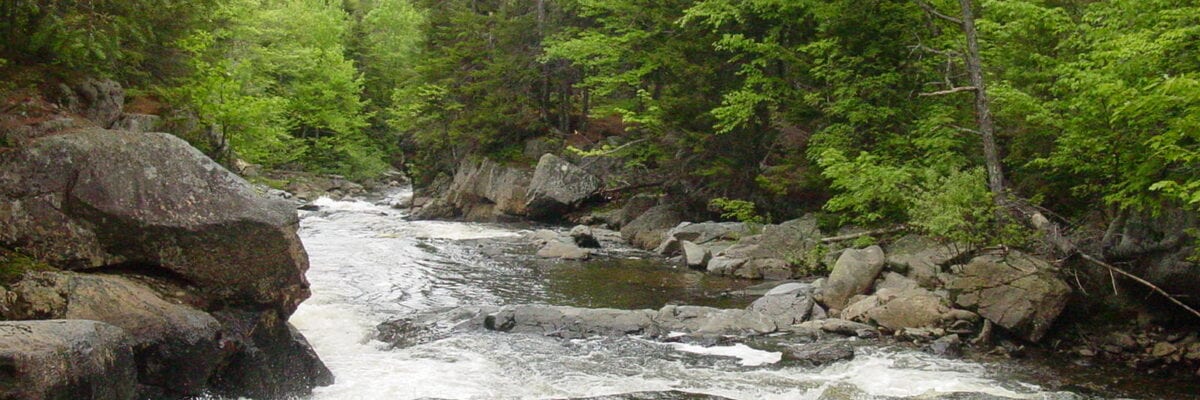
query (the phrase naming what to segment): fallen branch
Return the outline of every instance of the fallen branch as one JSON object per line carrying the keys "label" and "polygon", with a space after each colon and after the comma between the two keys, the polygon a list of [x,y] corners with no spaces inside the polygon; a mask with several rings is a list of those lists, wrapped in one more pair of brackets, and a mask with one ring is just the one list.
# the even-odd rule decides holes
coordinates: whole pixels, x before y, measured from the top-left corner
{"label": "fallen branch", "polygon": [[866,236],[871,236],[895,233],[905,231],[910,227],[901,225],[897,227],[885,228],[851,234],[829,237],[820,239],[820,243],[831,243],[855,239]]}
{"label": "fallen branch", "polygon": [[1124,276],[1144,285],[1172,302],[1188,311],[1194,315],[1200,318],[1200,312],[1184,303],[1157,286],[1139,277],[1124,270],[1082,252],[1078,252],[1078,255],[1085,260],[1106,268],[1110,271]]}
{"label": "fallen branch", "polygon": [[[1135,281],[1157,293],[1200,319],[1200,312],[1184,303],[1154,284],[1146,280],[1104,261],[1085,252],[1072,240],[1065,235],[1062,226],[1046,217],[1028,202],[1016,201],[1008,204],[1012,209],[1025,214],[1028,223],[1037,230],[1041,231],[1047,241],[1068,257],[1076,255],[1087,261],[1107,269],[1110,275],[1114,273],[1119,274]],[[1116,292],[1115,279],[1113,285]]]}

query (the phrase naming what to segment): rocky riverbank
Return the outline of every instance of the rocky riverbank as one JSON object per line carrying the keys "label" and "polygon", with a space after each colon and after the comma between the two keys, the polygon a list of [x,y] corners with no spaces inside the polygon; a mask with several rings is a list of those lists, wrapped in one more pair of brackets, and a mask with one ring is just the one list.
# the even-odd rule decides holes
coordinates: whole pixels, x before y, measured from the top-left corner
{"label": "rocky riverbank", "polygon": [[[576,260],[589,258],[589,236],[614,237],[616,228],[621,238],[631,245],[658,253],[677,265],[724,276],[773,281],[796,279],[808,281],[827,275],[806,298],[815,307],[793,315],[818,320],[828,318],[865,324],[883,335],[924,344],[939,343],[974,344],[979,351],[1011,354],[1028,345],[1081,358],[1080,363],[1115,362],[1142,370],[1172,371],[1176,374],[1200,374],[1193,349],[1198,339],[1186,330],[1195,324],[1171,322],[1172,311],[1151,311],[1124,296],[1095,296],[1097,279],[1080,266],[1029,252],[1004,248],[982,249],[908,233],[903,228],[871,231],[849,227],[823,232],[815,214],[777,224],[750,224],[735,222],[688,222],[687,217],[697,215],[676,199],[651,195],[633,195],[618,203],[582,210],[590,197],[607,189],[589,185],[555,207],[540,211],[531,210],[531,178],[521,169],[484,160],[465,162],[454,179],[414,200],[417,218],[459,218],[478,221],[510,220],[533,217],[550,221],[574,220],[581,223],[569,235],[541,234],[532,238],[542,257]],[[1158,219],[1129,216],[1118,221],[1098,244],[1109,259],[1131,261],[1156,284],[1176,291],[1187,288],[1200,274],[1182,273],[1189,244],[1182,230]],[[491,316],[524,315],[510,319],[511,329],[558,333],[632,332],[653,336],[661,332],[663,310],[638,311],[634,314],[553,309],[471,310],[469,314]],[[548,154],[538,166],[568,164],[560,170],[577,176],[572,180],[594,182],[595,175]],[[1136,323],[1115,325],[1093,313],[1100,310],[1119,319]],[[614,327],[590,320],[596,318],[635,326]],[[1131,293],[1140,293],[1142,286],[1123,282]],[[782,332],[789,328],[779,324],[766,332]],[[762,330],[744,325],[745,331],[763,335]],[[474,321],[464,325],[488,328]]]}
{"label": "rocky riverbank", "polygon": [[334,379],[302,336],[286,320],[309,295],[307,255],[297,236],[298,219],[293,205],[271,198],[173,135],[121,130],[123,92],[114,82],[88,81],[64,90],[70,95],[62,104],[33,98],[16,114],[6,114],[0,124],[0,172],[0,250],[7,278],[0,292],[0,358],[6,367],[2,398],[179,398],[211,394],[265,398],[279,398],[308,393],[315,386],[329,384]]}

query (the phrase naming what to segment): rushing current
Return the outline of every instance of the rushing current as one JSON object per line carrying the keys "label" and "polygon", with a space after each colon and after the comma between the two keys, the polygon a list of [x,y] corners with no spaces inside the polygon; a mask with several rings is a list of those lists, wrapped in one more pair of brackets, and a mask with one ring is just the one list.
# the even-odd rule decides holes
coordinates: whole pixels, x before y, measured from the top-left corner
{"label": "rushing current", "polygon": [[[503,261],[483,250],[487,241],[521,236],[523,227],[513,226],[405,220],[405,212],[386,205],[412,193],[402,190],[382,202],[318,200],[321,211],[303,212],[301,236],[312,261],[308,274],[313,294],[292,317],[292,322],[302,331],[337,378],[334,385],[317,389],[311,399],[561,399],[643,392],[679,391],[738,399],[842,399],[933,398],[945,393],[966,392],[985,398],[1046,399],[1080,398],[1068,393],[1056,393],[997,374],[988,365],[939,358],[911,350],[864,347],[853,360],[818,368],[778,365],[779,354],[751,349],[743,345],[714,347],[661,343],[635,337],[565,340],[516,334],[486,333],[464,334],[408,348],[394,349],[371,338],[377,323],[434,307],[465,305],[495,305],[519,303],[581,304],[550,279],[543,264]],[[576,264],[560,263],[559,270],[586,268]],[[638,288],[608,287],[607,291],[630,292]]]}

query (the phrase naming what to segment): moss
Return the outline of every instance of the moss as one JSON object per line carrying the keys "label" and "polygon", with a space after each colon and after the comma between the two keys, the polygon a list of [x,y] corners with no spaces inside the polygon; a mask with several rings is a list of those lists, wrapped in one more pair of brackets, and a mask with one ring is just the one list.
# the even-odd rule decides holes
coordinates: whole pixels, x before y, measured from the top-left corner
{"label": "moss", "polygon": [[49,265],[19,252],[0,249],[0,285],[7,286],[14,284],[22,278],[26,273],[34,271],[50,271],[55,269]]}
{"label": "moss", "polygon": [[289,180],[279,179],[273,179],[262,176],[255,176],[247,178],[248,181],[254,184],[264,185],[273,189],[282,190],[286,190],[287,186],[291,183]]}

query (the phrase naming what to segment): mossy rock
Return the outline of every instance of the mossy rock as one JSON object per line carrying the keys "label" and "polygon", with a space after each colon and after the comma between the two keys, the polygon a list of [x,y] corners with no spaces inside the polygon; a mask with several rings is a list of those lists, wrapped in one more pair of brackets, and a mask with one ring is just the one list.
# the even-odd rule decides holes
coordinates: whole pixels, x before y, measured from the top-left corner
{"label": "mossy rock", "polygon": [[22,279],[26,273],[36,271],[51,271],[55,269],[49,265],[34,258],[18,252],[0,248],[0,286],[8,287]]}

